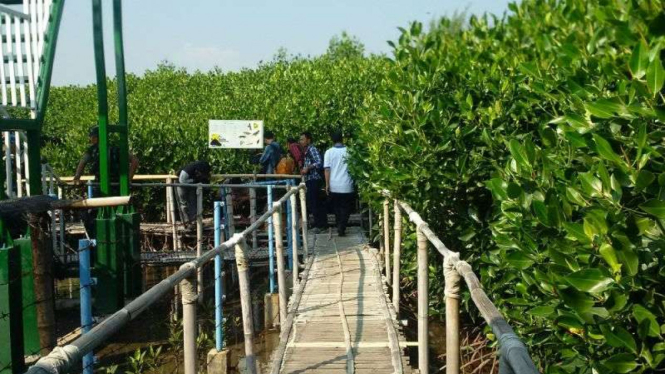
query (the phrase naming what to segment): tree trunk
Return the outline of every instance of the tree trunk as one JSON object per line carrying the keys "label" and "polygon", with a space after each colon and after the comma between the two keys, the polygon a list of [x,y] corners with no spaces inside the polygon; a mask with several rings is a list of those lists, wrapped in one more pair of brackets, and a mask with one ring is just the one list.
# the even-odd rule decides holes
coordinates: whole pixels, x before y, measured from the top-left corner
{"label": "tree trunk", "polygon": [[28,223],[30,227],[30,234],[32,245],[33,269],[34,275],[33,279],[35,292],[35,299],[37,315],[37,323],[41,348],[40,353],[42,356],[48,354],[56,345],[55,321],[54,308],[55,303],[54,299],[53,280],[52,272],[53,268],[53,250],[50,245],[50,241],[48,237],[49,231],[47,226],[49,218],[47,213],[28,214]]}

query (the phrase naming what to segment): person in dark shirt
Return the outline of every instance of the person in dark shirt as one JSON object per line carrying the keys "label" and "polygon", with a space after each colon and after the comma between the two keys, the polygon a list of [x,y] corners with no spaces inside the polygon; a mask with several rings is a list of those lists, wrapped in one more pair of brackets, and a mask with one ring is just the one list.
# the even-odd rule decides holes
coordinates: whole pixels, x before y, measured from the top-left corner
{"label": "person in dark shirt", "polygon": [[[88,165],[91,174],[95,175],[95,181],[99,184],[100,177],[99,128],[95,126],[90,129],[89,133],[90,145],[83,156],[78,165],[74,178],[74,183],[78,184],[83,173]],[[111,183],[119,183],[119,168],[120,150],[115,145],[108,148],[110,151],[109,160]],[[129,176],[130,182],[138,166],[138,160],[130,151],[129,158]],[[118,190],[117,185],[112,187],[112,194],[117,195]],[[99,188],[96,186],[94,196],[99,197]]]}
{"label": "person in dark shirt", "polygon": [[[181,221],[189,231],[193,227],[190,223],[196,219],[197,211],[197,204],[196,187],[192,186],[177,186],[177,195],[180,212]],[[205,161],[195,161],[184,166],[178,173],[179,183],[184,184],[204,184],[210,182],[211,174],[211,167],[209,163]]]}
{"label": "person in dark shirt", "polygon": [[281,149],[279,145],[275,140],[275,136],[273,132],[267,130],[264,135],[264,139],[266,146],[264,151],[259,161],[261,168],[261,174],[275,174],[275,170],[277,165],[281,158]]}

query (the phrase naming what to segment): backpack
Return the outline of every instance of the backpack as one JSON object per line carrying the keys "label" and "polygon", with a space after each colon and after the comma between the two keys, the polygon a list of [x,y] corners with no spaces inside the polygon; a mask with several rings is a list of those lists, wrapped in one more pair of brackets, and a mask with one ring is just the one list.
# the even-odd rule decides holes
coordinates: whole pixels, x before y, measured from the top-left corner
{"label": "backpack", "polygon": [[280,174],[291,175],[294,173],[295,169],[295,163],[294,159],[289,156],[291,155],[286,155],[288,156],[283,156],[279,161],[275,169],[275,174]]}

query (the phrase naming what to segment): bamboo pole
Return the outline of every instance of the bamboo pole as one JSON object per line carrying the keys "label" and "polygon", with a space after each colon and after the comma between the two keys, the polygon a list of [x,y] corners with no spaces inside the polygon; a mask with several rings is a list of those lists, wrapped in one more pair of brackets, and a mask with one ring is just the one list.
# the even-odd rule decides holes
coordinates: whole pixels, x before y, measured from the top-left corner
{"label": "bamboo pole", "polygon": [[[175,196],[175,191],[173,186],[167,186],[167,192],[170,197],[170,201],[168,209],[170,210],[172,228],[173,242],[173,251],[177,251],[180,249],[178,237],[176,217],[177,202]],[[168,183],[169,185],[173,183],[171,181],[169,178]]]}
{"label": "bamboo pole", "polygon": [[228,226],[229,237],[231,237],[235,234],[234,215],[233,204],[232,189],[228,189],[228,191],[225,195],[225,200],[227,212],[227,217],[229,222],[225,222]]}
{"label": "bamboo pole", "polygon": [[196,346],[197,336],[197,306],[196,281],[196,277],[191,275],[180,281],[180,290],[182,303],[183,319],[184,362],[184,374],[197,374],[197,350]]}
{"label": "bamboo pole", "polygon": [[[197,201],[196,224],[197,243],[196,252],[197,258],[201,256],[203,249],[203,213],[202,215],[203,207],[203,190],[201,186],[198,186],[196,190]],[[202,269],[198,267],[197,272],[197,290],[198,296],[202,298],[203,277]],[[202,302],[202,299],[199,301]]]}
{"label": "bamboo pole", "polygon": [[[256,222],[257,216],[257,201],[256,190],[253,186],[249,188],[250,198],[250,221],[252,224]],[[252,232],[252,249],[255,250],[258,248],[258,241],[257,232],[256,230]]]}
{"label": "bamboo pole", "polygon": [[278,293],[280,313],[280,327],[284,326],[287,316],[287,307],[286,290],[285,275],[284,252],[282,237],[282,208],[279,202],[273,203],[276,208],[273,214],[273,222],[277,265],[278,273]]}
{"label": "bamboo pole", "polygon": [[291,211],[290,209],[291,217],[291,225],[292,249],[292,266],[293,286],[294,291],[298,283],[299,271],[298,248],[298,232],[297,207],[297,203],[295,194],[292,194],[289,199],[290,199]]}
{"label": "bamboo pole", "polygon": [[428,242],[423,232],[420,224],[417,229],[417,283],[418,305],[418,365],[420,374],[428,374],[429,355],[428,348],[428,259],[427,250]]}
{"label": "bamboo pole", "polygon": [[256,358],[254,352],[254,346],[253,337],[254,333],[253,328],[251,293],[249,281],[249,263],[246,254],[246,244],[242,234],[236,234],[240,237],[235,247],[235,255],[238,272],[239,287],[240,293],[242,314],[245,352],[246,368],[250,374],[256,374],[257,370],[256,365]]}
{"label": "bamboo pole", "polygon": [[[166,222],[168,223],[172,223],[171,219],[171,215],[170,211],[171,203],[170,187],[167,186],[165,189],[165,195],[166,207],[165,205],[166,213]],[[166,183],[168,186],[172,182],[171,178],[166,178]]]}
{"label": "bamboo pole", "polygon": [[302,231],[304,252],[305,258],[309,257],[308,231],[308,218],[306,200],[306,189],[302,183],[299,193],[301,209]]}
{"label": "bamboo pole", "polygon": [[391,285],[391,278],[392,274],[391,270],[390,249],[390,227],[389,223],[390,219],[389,205],[389,201],[387,198],[383,203],[383,225],[384,245],[385,253],[384,251],[385,259],[385,272],[386,280],[387,284]]}
{"label": "bamboo pole", "polygon": [[33,278],[37,316],[37,323],[41,355],[47,355],[56,345],[57,338],[55,326],[54,293],[52,271],[53,267],[52,258],[52,247],[46,243],[46,234],[44,229],[47,225],[47,216],[44,212],[39,214],[28,214],[28,221],[31,231],[31,235],[33,270]]}
{"label": "bamboo pole", "polygon": [[393,265],[393,293],[392,298],[394,308],[397,315],[399,315],[400,297],[400,272],[401,242],[402,220],[401,210],[396,199],[394,202],[394,250],[393,254],[394,258]]}
{"label": "bamboo pole", "polygon": [[446,374],[459,374],[460,370],[460,350],[459,315],[460,281],[460,276],[455,267],[453,257],[455,256],[459,259],[459,255],[451,255],[444,257],[443,265],[444,279],[445,285],[446,329]]}

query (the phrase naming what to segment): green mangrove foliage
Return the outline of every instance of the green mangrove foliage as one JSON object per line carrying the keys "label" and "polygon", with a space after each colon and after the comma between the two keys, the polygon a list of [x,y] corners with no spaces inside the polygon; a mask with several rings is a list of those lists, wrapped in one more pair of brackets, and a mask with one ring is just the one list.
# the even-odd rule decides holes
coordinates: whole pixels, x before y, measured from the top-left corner
{"label": "green mangrove foliage", "polygon": [[[366,98],[364,116],[353,156],[354,174],[363,181],[364,196],[379,201],[376,191],[386,189],[414,206],[450,247],[472,261],[490,295],[522,335],[543,370],[549,373],[616,373],[661,371],[665,369],[665,297],[662,286],[665,281],[665,143],[665,105],[663,94],[665,43],[665,4],[659,0],[552,1],[524,0],[520,5],[512,4],[506,17],[471,17],[467,26],[445,18],[425,30],[416,22],[396,40],[387,76],[378,91]],[[433,281],[433,291],[442,296],[440,282]],[[440,272],[430,279],[441,279]]]}

